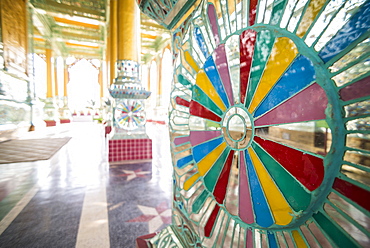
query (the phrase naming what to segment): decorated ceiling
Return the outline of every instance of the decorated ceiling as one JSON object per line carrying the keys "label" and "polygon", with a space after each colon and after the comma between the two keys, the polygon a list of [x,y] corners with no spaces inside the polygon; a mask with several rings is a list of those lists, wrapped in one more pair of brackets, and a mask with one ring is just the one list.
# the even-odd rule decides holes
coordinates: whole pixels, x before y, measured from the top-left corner
{"label": "decorated ceiling", "polygon": [[[78,0],[30,0],[30,6],[33,13],[32,18],[33,25],[34,47],[36,53],[43,53],[46,48],[52,48],[58,55],[66,57],[70,55],[81,58],[90,58],[105,59],[105,49],[108,31],[109,21],[109,0],[90,1]],[[141,15],[141,48],[142,60],[145,62],[149,61],[161,48],[169,43],[169,35],[168,31],[154,21],[142,14]]]}

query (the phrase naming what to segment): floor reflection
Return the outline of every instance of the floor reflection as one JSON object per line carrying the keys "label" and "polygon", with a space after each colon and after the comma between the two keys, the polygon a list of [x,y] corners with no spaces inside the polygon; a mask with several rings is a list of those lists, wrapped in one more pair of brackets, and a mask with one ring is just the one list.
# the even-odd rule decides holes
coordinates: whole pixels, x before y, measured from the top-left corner
{"label": "floor reflection", "polygon": [[[153,142],[153,160],[144,162],[114,164],[110,165],[107,161],[107,141],[104,136],[104,126],[92,123],[73,123],[41,132],[29,133],[26,138],[73,137],[70,141],[49,160],[23,163],[0,164],[0,247],[88,247],[93,244],[103,247],[134,247],[136,237],[160,230],[171,222],[172,163],[169,147],[168,126],[155,124],[147,124],[148,133]],[[103,211],[107,213],[104,221]]]}

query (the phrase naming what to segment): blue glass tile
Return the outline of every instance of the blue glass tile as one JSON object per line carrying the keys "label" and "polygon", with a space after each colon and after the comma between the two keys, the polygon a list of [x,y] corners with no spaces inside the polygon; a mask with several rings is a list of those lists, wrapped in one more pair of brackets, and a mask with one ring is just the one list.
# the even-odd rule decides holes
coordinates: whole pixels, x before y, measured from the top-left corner
{"label": "blue glass tile", "polygon": [[186,165],[193,160],[193,156],[191,155],[184,157],[178,160],[177,163],[177,167],[181,169],[182,167]]}
{"label": "blue glass tile", "polygon": [[270,233],[268,233],[267,236],[268,236],[269,248],[277,248],[278,246],[277,247],[277,242],[274,234]]}
{"label": "blue glass tile", "polygon": [[363,34],[369,30],[370,26],[370,1],[367,1],[361,6],[359,10],[356,14],[351,17],[347,24],[344,25],[338,32],[323,48],[319,53],[319,55],[325,63],[341,52]]}
{"label": "blue glass tile", "polygon": [[209,55],[206,44],[205,43],[204,38],[199,27],[196,27],[194,30],[194,35],[196,40],[198,44],[200,49],[205,57],[207,58]]}
{"label": "blue glass tile", "polygon": [[282,102],[286,100],[300,91],[314,81],[316,77],[314,68],[313,64],[309,59],[302,55],[301,55],[295,59],[288,70],[284,74],[274,86],[266,97],[261,103],[259,107],[255,110],[254,116],[256,117],[261,115],[272,109]]}
{"label": "blue glass tile", "polygon": [[254,212],[255,213],[256,223],[262,227],[267,227],[271,226],[274,222],[265,197],[261,186],[259,182],[258,177],[255,170],[249,155],[246,151],[245,153],[245,160],[247,165],[247,169],[250,186],[251,190],[250,189],[251,194]]}
{"label": "blue glass tile", "polygon": [[198,162],[202,159],[209,153],[212,151],[223,142],[223,137],[222,137],[215,139],[198,145],[194,147],[193,146],[193,151],[192,153],[196,162]]}
{"label": "blue glass tile", "polygon": [[209,57],[206,61],[204,65],[204,69],[209,79],[216,90],[218,94],[221,98],[223,102],[227,108],[230,106],[228,100],[228,98],[226,92],[224,88],[214,61],[212,57]]}

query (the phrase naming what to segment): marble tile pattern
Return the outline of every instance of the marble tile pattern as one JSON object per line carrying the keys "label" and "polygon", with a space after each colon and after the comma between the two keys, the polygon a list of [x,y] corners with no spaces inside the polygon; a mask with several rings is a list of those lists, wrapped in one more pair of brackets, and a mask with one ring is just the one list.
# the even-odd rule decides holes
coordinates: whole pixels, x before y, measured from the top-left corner
{"label": "marble tile pattern", "polygon": [[153,159],[148,162],[126,161],[125,163],[115,163],[110,165],[108,159],[108,146],[109,142],[105,137],[105,130],[103,126],[91,123],[61,124],[63,131],[58,127],[48,128],[48,134],[34,132],[32,138],[57,137],[72,137],[70,141],[65,145],[49,160],[19,163],[0,164],[0,247],[135,247],[135,239],[139,236],[158,231],[167,226],[171,221],[172,169],[167,126],[148,123],[147,131],[153,143],[152,149]]}

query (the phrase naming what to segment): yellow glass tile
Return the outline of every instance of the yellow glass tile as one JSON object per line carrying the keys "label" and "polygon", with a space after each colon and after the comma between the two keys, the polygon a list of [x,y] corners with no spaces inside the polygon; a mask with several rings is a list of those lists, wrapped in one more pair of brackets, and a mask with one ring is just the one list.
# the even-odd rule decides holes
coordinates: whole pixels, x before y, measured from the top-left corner
{"label": "yellow glass tile", "polygon": [[307,246],[305,242],[304,241],[304,240],[298,231],[294,230],[293,232],[292,230],[292,235],[296,245],[296,247],[301,248],[307,248]]}
{"label": "yellow glass tile", "polygon": [[203,176],[204,176],[213,165],[222,153],[226,147],[226,143],[224,142],[223,142],[211,152],[201,160],[198,164],[198,170],[200,175]]}
{"label": "yellow glass tile", "polygon": [[223,111],[227,110],[226,109],[226,107],[224,104],[222,100],[218,94],[216,90],[210,81],[203,69],[198,72],[196,80],[196,85],[198,85],[206,95],[210,97],[217,106]]}
{"label": "yellow glass tile", "polygon": [[298,37],[302,38],[305,34],[309,28],[314,22],[314,20],[324,5],[326,1],[327,0],[312,0],[307,8],[307,9],[304,15],[303,16],[298,28],[297,33],[296,33]]}
{"label": "yellow glass tile", "polygon": [[235,8],[235,0],[229,0],[227,1],[228,7],[228,13],[230,16],[233,12],[234,14]]}
{"label": "yellow glass tile", "polygon": [[195,174],[186,180],[183,187],[185,191],[189,190],[194,183],[199,177],[200,176],[199,173],[197,173]]}
{"label": "yellow glass tile", "polygon": [[192,67],[195,72],[198,72],[200,69],[197,64],[195,60],[193,58],[189,52],[190,51],[185,51],[184,54],[186,62]]}
{"label": "yellow glass tile", "polygon": [[254,167],[257,173],[260,182],[269,205],[275,221],[275,224],[280,225],[286,225],[290,223],[293,218],[293,212],[289,205],[279,190],[263,165],[260,161],[253,149],[249,146],[248,150]]}
{"label": "yellow glass tile", "polygon": [[249,107],[249,112],[252,113],[255,109],[286,70],[299,52],[293,41],[286,37],[278,37],[272,49],[271,54],[267,62],[266,67],[260,81],[253,98],[251,103]]}

